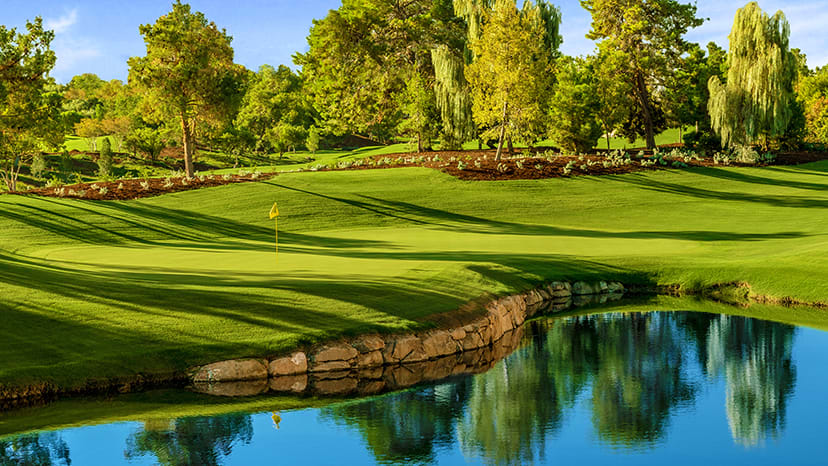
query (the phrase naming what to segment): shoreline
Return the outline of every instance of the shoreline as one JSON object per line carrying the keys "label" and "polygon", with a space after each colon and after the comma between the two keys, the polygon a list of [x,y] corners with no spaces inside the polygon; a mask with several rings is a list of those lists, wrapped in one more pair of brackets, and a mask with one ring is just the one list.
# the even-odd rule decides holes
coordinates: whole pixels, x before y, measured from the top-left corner
{"label": "shoreline", "polygon": [[737,307],[749,307],[751,303],[795,307],[828,308],[828,303],[805,301],[790,297],[779,298],[752,294],[749,283],[741,282],[726,283],[698,289],[685,289],[678,285],[625,285],[618,282],[576,282],[554,281],[528,291],[491,299],[472,310],[461,308],[430,317],[436,328],[401,334],[367,334],[348,339],[341,338],[305,347],[296,348],[292,352],[271,357],[231,359],[193,367],[186,371],[89,380],[79,386],[67,389],[48,382],[12,387],[0,387],[0,411],[45,404],[64,398],[131,393],[161,388],[189,388],[196,392],[218,396],[252,396],[266,393],[322,396],[371,395],[453,376],[484,372],[519,346],[524,321],[543,315],[552,315],[587,306],[638,296],[694,296]]}

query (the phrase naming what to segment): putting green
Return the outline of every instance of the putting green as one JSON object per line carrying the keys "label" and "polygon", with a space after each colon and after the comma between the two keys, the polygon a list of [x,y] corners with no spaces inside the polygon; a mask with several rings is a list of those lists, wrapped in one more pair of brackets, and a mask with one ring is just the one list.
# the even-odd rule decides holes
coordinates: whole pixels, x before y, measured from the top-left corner
{"label": "putting green", "polygon": [[[678,284],[691,287],[742,280],[752,284],[756,293],[828,302],[828,162],[795,167],[702,169],[640,173],[620,176],[505,182],[464,182],[425,168],[283,174],[268,181],[192,191],[127,202],[98,202],[11,196],[0,196],[0,308],[5,322],[0,331],[0,384],[50,380],[67,386],[90,378],[176,370],[220,359],[281,353],[301,344],[370,331],[400,331],[423,326],[430,315],[451,310],[486,293],[507,294],[553,279],[619,280],[627,283]],[[267,214],[275,201],[279,206],[279,251],[277,259],[273,225]]]}

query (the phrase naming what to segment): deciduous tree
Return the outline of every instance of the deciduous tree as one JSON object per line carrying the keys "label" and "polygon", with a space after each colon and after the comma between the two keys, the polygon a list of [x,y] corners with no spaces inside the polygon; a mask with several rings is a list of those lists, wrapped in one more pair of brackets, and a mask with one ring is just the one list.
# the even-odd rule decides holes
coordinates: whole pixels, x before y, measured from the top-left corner
{"label": "deciduous tree", "polygon": [[760,143],[766,147],[772,139],[784,136],[794,115],[794,83],[797,77],[797,58],[789,49],[790,27],[783,13],[779,11],[772,16],[763,12],[757,3],[752,2],[737,11],[730,37],[727,80],[724,84],[716,75],[709,80],[710,97],[709,108],[712,125],[721,138],[723,145],[750,144]]}
{"label": "deciduous tree", "polygon": [[491,11],[486,12],[480,37],[470,44],[475,60],[466,68],[466,75],[472,87],[474,119],[480,128],[486,130],[486,135],[498,137],[498,147],[496,159],[500,159],[504,141],[512,136],[530,142],[538,135],[544,132],[544,108],[548,98],[551,82],[551,61],[553,52],[547,44],[547,27],[543,20],[540,7],[527,2],[522,10],[518,9],[514,0],[497,0]]}

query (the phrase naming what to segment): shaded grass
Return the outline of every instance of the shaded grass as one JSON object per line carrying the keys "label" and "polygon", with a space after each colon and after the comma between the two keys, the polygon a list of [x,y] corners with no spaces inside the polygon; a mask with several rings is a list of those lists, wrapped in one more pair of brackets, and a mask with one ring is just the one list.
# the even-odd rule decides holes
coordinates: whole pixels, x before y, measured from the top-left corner
{"label": "shaded grass", "polygon": [[[754,293],[816,301],[828,301],[824,279],[828,274],[828,192],[824,188],[828,162],[792,168],[711,168],[602,177],[500,182],[466,182],[423,168],[283,174],[269,181],[198,190],[127,202],[104,202],[12,196],[0,196],[0,309],[5,323],[0,328],[0,385],[49,381],[66,387],[82,384],[85,379],[171,371],[226,358],[275,355],[304,344],[372,331],[393,332],[429,327],[428,318],[486,294],[509,294],[554,279],[617,280],[630,284],[679,284],[691,288],[742,280],[752,283]],[[273,224],[266,216],[274,201],[279,202],[279,255],[275,252]]]}

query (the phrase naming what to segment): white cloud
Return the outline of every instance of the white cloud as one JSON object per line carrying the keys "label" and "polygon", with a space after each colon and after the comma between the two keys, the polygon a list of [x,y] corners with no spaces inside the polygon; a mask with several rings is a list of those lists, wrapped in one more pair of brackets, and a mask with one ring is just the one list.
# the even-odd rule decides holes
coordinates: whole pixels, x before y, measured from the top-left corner
{"label": "white cloud", "polygon": [[71,27],[77,23],[78,17],[77,9],[72,9],[63,16],[56,19],[46,19],[44,28],[53,30],[57,35],[68,31]]}

